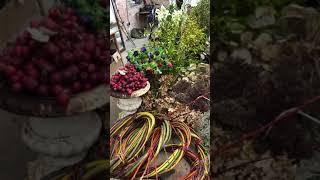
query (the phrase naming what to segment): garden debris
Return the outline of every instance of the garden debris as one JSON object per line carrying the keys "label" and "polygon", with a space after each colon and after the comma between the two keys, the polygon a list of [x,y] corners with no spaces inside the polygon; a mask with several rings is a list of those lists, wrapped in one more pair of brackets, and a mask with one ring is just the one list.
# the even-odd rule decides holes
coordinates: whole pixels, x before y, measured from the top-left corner
{"label": "garden debris", "polygon": [[[162,76],[166,79],[159,80],[163,83],[160,88],[160,94],[164,97],[167,93],[173,97],[180,102],[188,105],[195,110],[199,110],[203,112],[208,111],[210,106],[209,93],[209,78],[210,80],[209,73],[210,69],[209,64],[200,63],[199,65],[192,64],[184,70],[184,74],[177,82],[173,84],[172,77],[168,76]],[[167,83],[167,81],[171,83]]]}
{"label": "garden debris", "polygon": [[[194,130],[181,121],[156,120],[152,114],[148,112],[139,112],[119,120],[110,130],[111,148],[111,156],[110,167],[112,176],[122,178],[146,178],[157,177],[175,168],[180,161],[184,158],[189,162],[193,162],[191,165],[190,171],[185,178],[205,179],[205,180],[209,179],[209,174],[208,167],[209,163],[206,156],[201,142],[201,138],[194,132]],[[157,162],[159,155],[162,151],[171,153],[169,157],[163,161]],[[180,140],[179,144],[172,143],[172,137],[176,137]],[[195,149],[192,148],[194,145]]]}
{"label": "garden debris", "polygon": [[249,64],[253,63],[252,62],[252,56],[249,50],[245,48],[239,48],[241,49],[236,49],[232,52],[231,57],[235,59],[241,59],[245,62]]}
{"label": "garden debris", "polygon": [[227,22],[228,29],[229,28],[231,29],[231,33],[236,34],[240,34],[244,31],[246,27],[243,25],[237,22],[230,22],[232,23]]}
{"label": "garden debris", "polygon": [[313,16],[308,20],[307,25],[307,33],[306,37],[305,37],[307,41],[312,42],[313,45],[319,46],[320,44],[320,33],[319,35],[320,29],[320,25],[319,21],[320,17],[320,13],[317,15]]}
{"label": "garden debris", "polygon": [[244,64],[242,60],[238,59],[234,59],[228,58],[225,62],[212,66],[212,72],[214,72],[215,94],[215,103],[225,100],[229,98],[237,98],[242,96],[246,93],[253,90],[246,91],[246,89],[250,89],[249,86],[251,82],[257,82],[260,71],[261,72],[260,68],[248,64]]}
{"label": "garden debris", "polygon": [[251,28],[256,29],[262,28],[275,24],[276,21],[275,16],[276,11],[275,10],[273,7],[265,6],[260,6],[262,7],[258,7],[255,11],[255,14],[248,17],[248,23]]}
{"label": "garden debris", "polygon": [[179,81],[172,87],[172,90],[177,93],[182,93],[185,89],[189,89],[191,87],[192,83],[189,81],[183,79]]}
{"label": "garden debris", "polygon": [[319,152],[315,152],[313,157],[309,159],[305,159],[300,162],[298,167],[297,168],[297,173],[296,180],[302,180],[315,178],[313,179],[319,179],[320,175],[320,154]]}
{"label": "garden debris", "polygon": [[241,43],[244,45],[246,45],[252,42],[254,35],[254,33],[250,31],[245,31],[247,32],[242,33],[240,39],[241,39]]}
{"label": "garden debris", "polygon": [[159,89],[160,90],[160,94],[163,98],[164,97],[168,95],[168,91],[176,80],[177,79],[175,75],[169,74],[170,75],[165,75],[161,76],[160,81],[161,85]]}
{"label": "garden debris", "polygon": [[268,62],[273,60],[277,58],[278,57],[279,57],[280,48],[282,48],[278,45],[277,44],[273,45],[268,45],[264,47],[261,51],[261,59],[264,61]]}
{"label": "garden debris", "polygon": [[253,120],[254,114],[255,116],[256,111],[254,107],[250,107],[248,101],[244,98],[239,98],[237,99],[230,99],[222,101],[213,104],[214,113],[215,121],[220,123],[225,127],[227,127],[238,130],[240,129],[243,130],[247,130],[252,129],[252,128],[257,126],[257,121]]}
{"label": "garden debris", "polygon": [[205,148],[208,150],[210,149],[210,111],[206,111],[208,112],[203,113],[201,120],[197,123],[195,124],[195,128],[199,134],[203,139],[203,143]]}
{"label": "garden debris", "polygon": [[[161,84],[159,89],[160,93],[159,97],[155,98],[155,96],[150,92],[143,96],[143,103],[141,109],[144,111],[157,112],[156,117],[158,119],[163,119],[179,121],[187,123],[191,127],[196,129],[198,133],[201,128],[198,127],[203,127],[200,134],[203,138],[208,140],[209,136],[207,129],[205,130],[204,124],[208,124],[209,118],[208,112],[206,113],[204,109],[209,110],[209,104],[208,100],[203,100],[200,99],[193,104],[190,104],[191,101],[187,101],[179,102],[179,99],[184,100],[191,99],[184,94],[186,89],[192,89],[193,93],[191,91],[188,95],[193,97],[196,99],[199,95],[198,91],[201,89],[208,92],[209,90],[209,84],[205,87],[201,86],[201,88],[199,84],[192,84],[192,82],[187,82],[183,80],[178,81],[175,85],[171,86],[175,81],[176,77],[172,75],[162,75],[160,79]],[[201,72],[205,72],[208,67],[204,65],[200,66]],[[204,111],[202,112],[197,110],[202,108]],[[173,92],[180,92],[177,94],[171,92]],[[198,86],[200,88],[194,88]],[[204,101],[206,103],[201,104]],[[195,106],[199,105],[199,107]]]}
{"label": "garden debris", "polygon": [[255,39],[253,43],[254,47],[260,50],[264,48],[267,45],[271,43],[272,43],[273,40],[271,35],[267,33],[263,33],[261,34]]}
{"label": "garden debris", "polygon": [[221,50],[218,52],[217,59],[220,63],[221,62],[225,61],[227,59],[228,55],[229,54],[225,51]]}
{"label": "garden debris", "polygon": [[308,32],[307,26],[308,22],[309,21],[315,16],[319,16],[319,12],[313,8],[309,8],[300,6],[295,4],[291,4],[283,9],[281,13],[282,15],[279,20],[278,24],[280,25],[280,29],[283,34],[288,34],[292,33],[297,35],[300,37],[306,37]]}
{"label": "garden debris", "polygon": [[281,13],[282,17],[286,18],[293,17],[300,18],[304,18],[311,17],[311,16],[319,14],[319,12],[315,9],[311,7],[305,7],[295,4],[290,4],[282,9]]}
{"label": "garden debris", "polygon": [[251,142],[246,142],[243,147],[237,151],[234,155],[226,157],[220,158],[215,158],[212,169],[214,178],[219,180],[230,179],[239,179],[243,180],[250,179],[267,179],[265,180],[274,179],[278,179],[282,180],[293,179],[296,175],[296,167],[293,161],[289,159],[286,155],[278,156],[273,156],[270,152],[266,152],[260,155],[255,152]]}

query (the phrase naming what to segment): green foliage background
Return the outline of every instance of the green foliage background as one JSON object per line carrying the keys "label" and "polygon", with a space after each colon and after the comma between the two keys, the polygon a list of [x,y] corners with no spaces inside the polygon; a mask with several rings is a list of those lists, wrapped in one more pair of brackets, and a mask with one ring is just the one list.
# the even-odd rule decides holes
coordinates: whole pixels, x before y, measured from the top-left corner
{"label": "green foliage background", "polygon": [[[231,37],[231,30],[235,27],[229,26],[234,22],[239,23],[245,26],[246,24],[246,18],[255,11],[256,7],[264,5],[272,6],[278,11],[283,7],[291,3],[295,3],[301,5],[305,5],[309,4],[312,0],[215,0],[214,3],[210,4],[211,8],[214,12],[214,16],[211,21],[212,25],[212,30],[215,35],[215,39],[220,40],[225,40]],[[313,2],[311,3],[320,4],[319,0],[313,0]]]}
{"label": "green foliage background", "polygon": [[95,0],[63,0],[64,3],[74,8],[78,11],[83,15],[85,15],[91,18],[94,29],[95,28],[100,30],[101,29],[109,29],[110,24],[109,21],[109,9],[111,8],[105,8],[100,5],[99,1]]}
{"label": "green foliage background", "polygon": [[205,33],[208,35],[210,31],[210,0],[200,0],[198,4],[192,10],[191,15],[194,17],[201,27],[202,28],[203,28]]}
{"label": "green foliage background", "polygon": [[176,72],[180,72],[181,69],[187,67],[192,63],[196,63],[200,62],[199,54],[204,51],[207,37],[205,33],[205,29],[201,28],[195,17],[189,16],[184,20],[178,23],[174,23],[174,21],[170,14],[163,22],[162,20],[160,27],[157,29],[156,34],[158,40],[150,44],[154,47],[159,47],[163,49],[169,60],[173,62],[174,66]]}

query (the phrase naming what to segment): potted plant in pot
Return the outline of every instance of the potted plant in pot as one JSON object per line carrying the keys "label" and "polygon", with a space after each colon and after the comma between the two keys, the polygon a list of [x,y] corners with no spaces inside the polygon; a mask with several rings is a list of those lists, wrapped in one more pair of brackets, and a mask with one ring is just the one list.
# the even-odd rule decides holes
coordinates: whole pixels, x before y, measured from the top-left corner
{"label": "potted plant in pot", "polygon": [[143,72],[138,72],[133,64],[126,64],[125,67],[121,68],[117,71],[117,73],[112,76],[110,86],[111,84],[111,96],[118,98],[118,102],[117,104],[118,108],[122,110],[122,111],[119,118],[121,118],[131,114],[135,113],[140,106],[142,102],[142,100],[140,96],[144,95],[150,88],[150,84],[149,83],[145,77]]}
{"label": "potted plant in pot", "polygon": [[127,60],[134,65],[137,70],[138,71],[143,72],[150,82],[151,86],[151,90],[156,90],[158,89],[159,81],[161,75],[164,74],[172,73],[174,70],[174,64],[167,57],[167,56],[162,48],[153,47],[143,47],[139,50],[134,49],[128,52]]}

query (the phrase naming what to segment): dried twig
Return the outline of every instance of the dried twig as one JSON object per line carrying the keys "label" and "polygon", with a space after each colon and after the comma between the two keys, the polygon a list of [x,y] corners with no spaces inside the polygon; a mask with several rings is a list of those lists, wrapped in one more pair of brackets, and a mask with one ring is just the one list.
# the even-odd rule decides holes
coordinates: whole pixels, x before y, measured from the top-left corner
{"label": "dried twig", "polygon": [[309,114],[302,112],[304,111],[300,111],[297,113],[305,117],[310,120],[311,120],[316,123],[320,124],[320,120],[316,118],[309,115]]}
{"label": "dried twig", "polygon": [[193,104],[198,100],[202,98],[210,102],[210,99],[203,95],[199,96],[187,105],[192,105]]}
{"label": "dried twig", "polygon": [[236,147],[240,144],[246,140],[252,139],[257,137],[260,134],[266,131],[266,130],[270,130],[273,126],[279,122],[287,119],[292,116],[297,114],[302,109],[309,105],[314,103],[320,100],[320,96],[317,96],[307,101],[303,104],[299,106],[284,111],[280,114],[273,120],[267,124],[255,130],[245,134],[240,137],[240,139],[238,139],[231,143],[225,145],[212,152],[212,157],[219,155],[226,152],[231,149]]}

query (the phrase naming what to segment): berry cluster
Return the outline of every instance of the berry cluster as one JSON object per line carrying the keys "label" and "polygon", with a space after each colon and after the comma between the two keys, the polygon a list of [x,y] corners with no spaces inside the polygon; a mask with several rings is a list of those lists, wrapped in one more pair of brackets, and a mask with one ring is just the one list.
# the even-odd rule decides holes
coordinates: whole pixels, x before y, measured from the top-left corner
{"label": "berry cluster", "polygon": [[143,88],[146,87],[147,83],[147,78],[145,78],[143,72],[137,72],[134,66],[130,64],[126,64],[125,67],[119,69],[117,73],[116,74],[112,76],[111,82],[111,86],[114,91],[118,91],[124,93],[126,93],[130,95],[135,91]]}
{"label": "berry cluster", "polygon": [[45,43],[34,40],[29,32],[25,31],[17,37],[15,43],[9,44],[0,55],[0,71],[5,77],[12,91],[18,93],[26,93],[45,97],[54,96],[59,104],[63,106],[67,106],[71,94],[75,94],[84,91],[88,90],[100,84],[109,83],[109,74],[107,66],[110,62],[110,53],[107,44],[108,42],[102,33],[92,33],[83,26],[81,24],[73,10],[69,8],[62,10],[53,7],[49,12],[49,16],[41,21],[33,21],[29,24],[31,28],[40,29],[43,27],[57,33],[49,37],[49,41]]}

